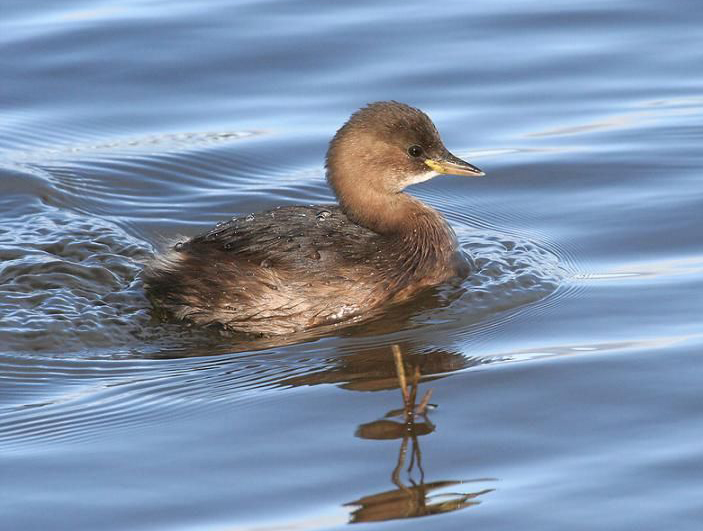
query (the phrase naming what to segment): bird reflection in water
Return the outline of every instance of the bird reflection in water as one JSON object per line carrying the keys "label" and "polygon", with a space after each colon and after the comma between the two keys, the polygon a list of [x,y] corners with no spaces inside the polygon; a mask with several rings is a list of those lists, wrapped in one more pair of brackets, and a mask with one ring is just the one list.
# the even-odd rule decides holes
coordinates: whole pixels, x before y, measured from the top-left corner
{"label": "bird reflection in water", "polygon": [[[491,481],[487,479],[469,481],[453,480],[437,481],[426,483],[419,441],[419,437],[433,432],[435,428],[428,415],[429,410],[435,406],[430,404],[431,390],[426,391],[418,404],[417,397],[419,382],[421,376],[419,364],[410,364],[410,381],[408,385],[407,370],[400,347],[393,344],[392,349],[398,383],[403,396],[403,409],[390,412],[382,419],[359,426],[356,433],[359,438],[378,440],[401,439],[399,454],[391,476],[395,489],[365,496],[344,505],[357,508],[351,512],[350,523],[356,523],[411,518],[455,511],[479,504],[479,497],[494,490],[490,488],[469,492],[446,490],[453,487],[464,486],[470,483]],[[402,478],[406,461],[408,461],[406,483]]]}

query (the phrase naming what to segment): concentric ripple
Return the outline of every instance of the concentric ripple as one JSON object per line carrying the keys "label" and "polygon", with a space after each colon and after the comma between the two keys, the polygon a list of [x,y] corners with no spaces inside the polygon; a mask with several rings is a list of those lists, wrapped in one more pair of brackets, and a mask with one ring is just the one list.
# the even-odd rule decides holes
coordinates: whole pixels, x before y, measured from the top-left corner
{"label": "concentric ripple", "polygon": [[468,288],[462,299],[464,303],[480,310],[518,307],[543,298],[555,291],[567,273],[556,255],[530,241],[490,231],[472,231],[462,237],[462,245],[465,251],[473,257],[477,271],[467,280]]}
{"label": "concentric ripple", "polygon": [[28,358],[0,356],[0,446],[7,450],[67,442],[86,441],[116,430],[140,430],[171,419],[203,414],[223,404],[249,403],[266,399],[269,390],[281,386],[285,380],[303,376],[315,366],[311,363],[302,363],[296,355],[277,357],[271,353],[250,356],[229,356],[174,361],[52,359],[41,357]]}
{"label": "concentric ripple", "polygon": [[148,319],[148,306],[138,284],[137,275],[141,269],[139,262],[148,257],[148,247],[108,221],[43,206],[6,223],[0,230],[0,309],[3,317],[0,327],[0,340],[10,351],[80,351],[88,349],[118,347],[125,344]]}

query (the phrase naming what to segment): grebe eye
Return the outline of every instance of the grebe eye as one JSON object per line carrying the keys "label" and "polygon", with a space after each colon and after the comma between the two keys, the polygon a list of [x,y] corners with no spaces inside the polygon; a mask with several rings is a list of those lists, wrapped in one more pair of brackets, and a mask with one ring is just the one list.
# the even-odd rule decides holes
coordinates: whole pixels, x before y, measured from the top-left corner
{"label": "grebe eye", "polygon": [[417,145],[414,145],[408,148],[408,154],[413,157],[418,157],[422,155],[423,151],[422,147],[421,147]]}

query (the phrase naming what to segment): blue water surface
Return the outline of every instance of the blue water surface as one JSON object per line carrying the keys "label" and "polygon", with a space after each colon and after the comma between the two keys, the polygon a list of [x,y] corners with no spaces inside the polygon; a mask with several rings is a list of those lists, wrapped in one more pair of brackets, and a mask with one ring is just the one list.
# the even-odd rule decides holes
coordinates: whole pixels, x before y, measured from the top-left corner
{"label": "blue water surface", "polygon": [[[703,11],[694,0],[405,2],[76,0],[4,1],[0,42],[0,528],[10,530],[331,530],[364,521],[367,529],[698,530],[703,519],[703,421],[699,413],[703,360]],[[329,139],[352,112],[370,101],[390,99],[421,107],[434,119],[449,149],[487,171],[484,179],[439,178],[412,188],[409,192],[441,211],[482,270],[458,291],[442,290],[366,323],[277,343],[242,340],[154,320],[139,277],[145,261],[174,238],[193,235],[221,220],[282,205],[328,203],[334,199],[324,180],[324,156]],[[426,415],[404,415],[393,352],[400,353],[411,385],[418,378],[417,402],[431,389]]]}

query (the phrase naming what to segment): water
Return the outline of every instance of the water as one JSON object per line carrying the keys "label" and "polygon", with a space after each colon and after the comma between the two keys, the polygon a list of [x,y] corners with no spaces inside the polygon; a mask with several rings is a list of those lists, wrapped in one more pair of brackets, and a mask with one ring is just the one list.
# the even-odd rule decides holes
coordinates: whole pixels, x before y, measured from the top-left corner
{"label": "water", "polygon": [[[701,242],[703,215],[703,12],[696,1],[550,2],[358,2],[66,1],[4,2],[0,36],[3,78],[0,91],[0,528],[9,530],[146,529],[331,529],[366,520],[370,529],[577,529],[699,529],[703,519],[700,384],[703,378],[703,254]],[[403,100],[429,112],[450,149],[488,172],[482,180],[445,177],[413,187],[412,193],[442,211],[483,271],[459,289],[439,291],[369,322],[279,342],[249,342],[152,320],[139,277],[143,262],[167,242],[202,231],[221,220],[283,205],[331,202],[321,163],[329,138],[354,109],[379,99]],[[392,346],[401,350],[410,384],[419,371],[417,402],[431,389],[430,408],[406,429]]]}

